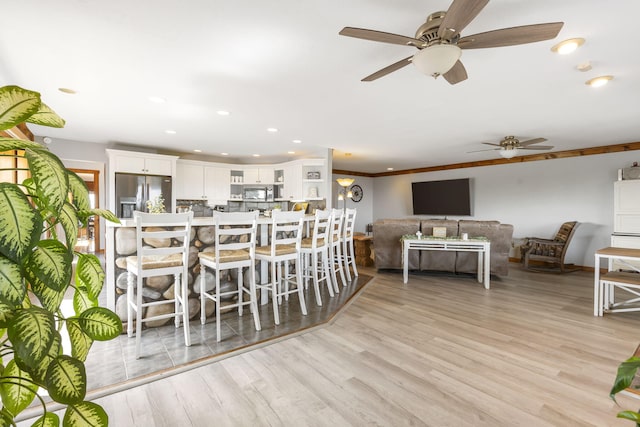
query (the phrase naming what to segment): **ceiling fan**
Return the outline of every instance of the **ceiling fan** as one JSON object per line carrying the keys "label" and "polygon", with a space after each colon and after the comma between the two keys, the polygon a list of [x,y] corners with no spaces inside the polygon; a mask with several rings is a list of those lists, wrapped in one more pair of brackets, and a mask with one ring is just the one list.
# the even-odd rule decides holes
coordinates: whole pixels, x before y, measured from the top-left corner
{"label": "ceiling fan", "polygon": [[460,61],[461,49],[471,49],[509,46],[546,40],[555,38],[563,26],[563,22],[537,24],[506,28],[461,37],[461,31],[481,12],[490,0],[453,0],[448,10],[430,14],[425,23],[418,28],[414,37],[405,36],[373,30],[350,27],[343,28],[339,33],[341,35],[375,41],[416,47],[419,51],[417,53],[388,66],[366,77],[361,81],[372,81],[398,70],[412,62],[422,72],[435,78],[441,75],[452,85],[468,79],[466,69]]}
{"label": "ceiling fan", "polygon": [[517,155],[520,150],[548,150],[554,148],[553,146],[548,146],[534,145],[548,140],[544,138],[536,138],[525,141],[521,141],[513,136],[507,136],[497,144],[495,143],[483,142],[483,144],[498,147],[489,149],[472,151],[468,153],[472,153],[486,151],[499,150],[502,157],[507,158],[511,158]]}

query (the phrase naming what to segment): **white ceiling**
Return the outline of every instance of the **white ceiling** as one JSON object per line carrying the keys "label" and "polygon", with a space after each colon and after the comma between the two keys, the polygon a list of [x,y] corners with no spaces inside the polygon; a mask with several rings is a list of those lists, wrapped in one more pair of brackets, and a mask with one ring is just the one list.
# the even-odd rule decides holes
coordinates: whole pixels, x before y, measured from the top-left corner
{"label": "white ceiling", "polygon": [[[466,153],[487,147],[480,142],[497,142],[507,134],[524,139],[544,136],[556,151],[640,141],[640,58],[637,42],[638,0],[493,0],[463,32],[463,36],[504,27],[558,21],[566,22],[556,40],[517,46],[463,51],[462,59],[470,78],[456,86],[422,75],[411,65],[371,83],[362,83],[360,79],[415,52],[415,48],[372,42],[337,35],[346,25],[412,36],[430,13],[448,8],[450,0],[331,0],[319,1],[111,0],[4,1],[0,40],[0,84],[15,84],[42,92],[44,101],[68,121],[64,130],[31,126],[37,136],[92,142],[128,144],[184,152],[200,149],[209,156],[227,152],[235,159],[265,162],[285,160],[290,149],[304,155],[321,147],[334,149],[334,168],[370,173],[488,159],[499,157],[497,152]],[[587,42],[572,55],[560,56],[549,51],[556,42],[582,36]],[[583,83],[591,77],[608,74],[616,76],[609,85],[594,90]],[[575,66],[590,60],[594,69],[580,73]],[[164,104],[150,103],[148,96],[164,96]],[[71,96],[57,91],[62,86],[78,92]],[[218,109],[232,112],[227,118],[215,114]],[[267,127],[278,127],[278,133],[266,132]]]}

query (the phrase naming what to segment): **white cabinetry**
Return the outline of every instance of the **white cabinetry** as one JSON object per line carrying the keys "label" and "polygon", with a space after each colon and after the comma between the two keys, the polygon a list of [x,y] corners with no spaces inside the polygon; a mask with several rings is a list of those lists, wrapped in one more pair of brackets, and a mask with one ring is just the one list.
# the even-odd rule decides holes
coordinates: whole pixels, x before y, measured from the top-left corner
{"label": "white cabinetry", "polygon": [[176,158],[172,156],[155,155],[143,153],[121,152],[121,154],[114,154],[112,157],[112,164],[115,172],[151,175],[173,176],[173,165]]}
{"label": "white cabinetry", "polygon": [[176,199],[189,199],[194,200],[199,199],[206,200],[208,204],[212,206],[216,204],[225,204],[230,196],[230,190],[229,185],[231,173],[230,168],[214,166],[204,163],[188,161],[178,161],[177,166],[176,189],[177,195]]}
{"label": "white cabinetry", "polygon": [[[640,180],[619,180],[614,183],[614,234],[611,239],[611,246],[618,247],[640,249]],[[630,269],[618,262],[614,262],[613,269]],[[639,267],[640,263],[632,263]]]}
{"label": "white cabinetry", "polygon": [[294,163],[288,165],[283,168],[283,191],[280,198],[287,200],[303,200],[302,171],[302,163]]}
{"label": "white cabinetry", "polygon": [[243,180],[244,184],[259,184],[257,185],[274,184],[274,168],[259,167],[261,168],[248,168],[244,169],[244,175]]}

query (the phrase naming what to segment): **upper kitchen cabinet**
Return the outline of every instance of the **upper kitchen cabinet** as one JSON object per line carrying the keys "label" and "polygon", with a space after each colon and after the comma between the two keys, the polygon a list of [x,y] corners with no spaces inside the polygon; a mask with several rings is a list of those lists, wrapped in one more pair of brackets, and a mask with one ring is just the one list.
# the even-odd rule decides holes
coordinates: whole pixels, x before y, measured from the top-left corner
{"label": "upper kitchen cabinet", "polygon": [[230,197],[230,190],[229,185],[231,174],[230,168],[224,167],[213,166],[209,163],[194,161],[179,160],[177,164],[176,189],[176,199],[199,200],[206,200],[209,205],[221,204],[225,204]]}
{"label": "upper kitchen cabinet", "polygon": [[107,149],[107,153],[109,157],[109,165],[113,172],[124,173],[129,173],[146,175],[175,176],[175,167],[178,156],[173,156],[117,150]]}
{"label": "upper kitchen cabinet", "polygon": [[253,185],[253,184],[262,185],[269,185],[274,184],[274,168],[262,167],[245,167],[244,172],[243,183]]}
{"label": "upper kitchen cabinet", "polygon": [[302,167],[303,197],[307,200],[320,200],[327,197],[327,176],[326,163],[324,159],[306,159],[302,161]]}
{"label": "upper kitchen cabinet", "polygon": [[283,168],[283,187],[282,192],[279,196],[280,199],[289,200],[303,200],[302,171],[302,164],[298,162],[294,163],[288,164]]}

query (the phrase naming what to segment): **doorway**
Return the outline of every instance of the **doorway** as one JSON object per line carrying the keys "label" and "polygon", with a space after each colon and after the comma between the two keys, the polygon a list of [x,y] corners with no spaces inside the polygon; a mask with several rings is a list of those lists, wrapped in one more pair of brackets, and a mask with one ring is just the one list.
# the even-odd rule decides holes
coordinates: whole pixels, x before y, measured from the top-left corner
{"label": "doorway", "polygon": [[[79,252],[88,253],[95,253],[100,252],[100,222],[96,217],[91,217],[86,227],[80,228],[78,232],[78,238],[75,250]],[[100,170],[68,168],[71,171],[75,172],[85,183],[88,189],[90,206],[93,209],[99,208],[99,190],[99,182]]]}

